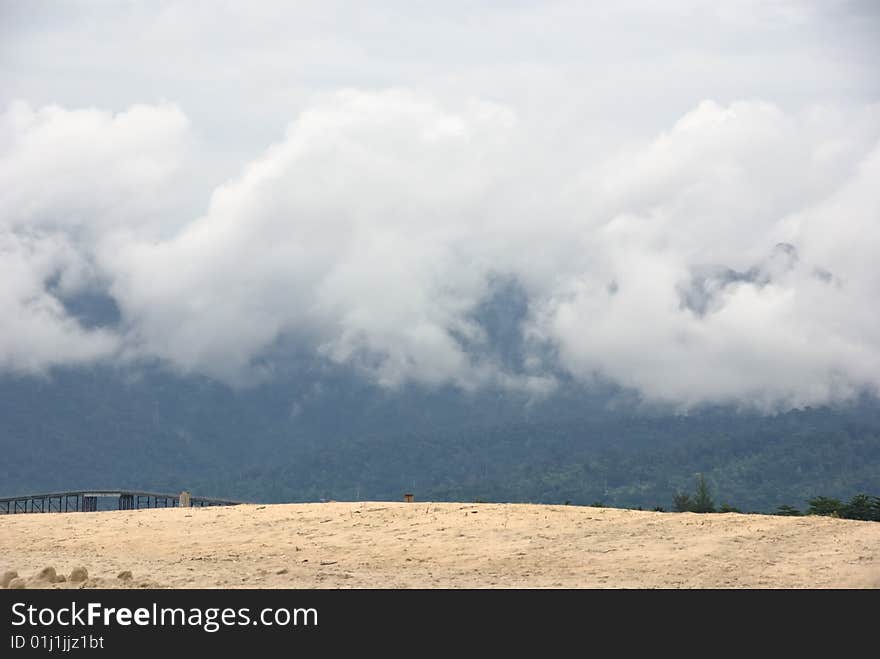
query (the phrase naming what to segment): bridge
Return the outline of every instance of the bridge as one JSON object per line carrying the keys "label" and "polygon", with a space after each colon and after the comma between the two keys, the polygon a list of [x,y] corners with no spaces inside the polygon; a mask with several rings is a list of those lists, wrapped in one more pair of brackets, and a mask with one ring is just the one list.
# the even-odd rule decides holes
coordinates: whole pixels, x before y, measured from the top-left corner
{"label": "bridge", "polygon": [[[189,500],[190,507],[224,506],[238,505],[244,502],[206,497],[189,496],[183,497],[179,494],[172,494],[118,489],[116,490],[85,490],[60,492],[13,497],[0,498],[0,515],[7,514],[63,512],[92,512],[111,509],[124,510],[155,508],[180,507],[182,500]],[[99,508],[99,500],[106,503]]]}

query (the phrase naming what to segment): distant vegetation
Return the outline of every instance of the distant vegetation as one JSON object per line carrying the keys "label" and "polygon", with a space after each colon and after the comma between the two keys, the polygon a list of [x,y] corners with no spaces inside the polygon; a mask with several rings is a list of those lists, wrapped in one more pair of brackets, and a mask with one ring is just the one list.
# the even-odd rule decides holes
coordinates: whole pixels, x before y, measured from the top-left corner
{"label": "distant vegetation", "polygon": [[[697,480],[696,490],[693,495],[683,492],[676,493],[673,497],[674,510],[677,512],[711,513],[716,512],[714,501],[711,495],[710,487],[701,473]],[[732,510],[724,510],[721,512],[732,512]]]}
{"label": "distant vegetation", "polygon": [[[788,504],[779,505],[773,514],[783,516],[815,515],[867,521],[880,521],[880,497],[863,494],[857,494],[846,503],[836,499],[818,495],[808,500],[808,507],[804,513]],[[686,492],[676,492],[673,496],[673,508],[675,512],[718,513],[743,512],[725,503],[716,511],[709,484],[703,475],[698,474],[695,491],[692,495]]]}
{"label": "distant vegetation", "polygon": [[[158,369],[132,374],[105,368],[59,370],[46,377],[0,377],[0,496],[89,487],[139,488],[263,502],[339,500],[400,500],[404,492],[414,492],[417,500],[558,503],[585,505],[598,501],[613,507],[673,508],[672,493],[688,494],[679,507],[770,512],[807,512],[818,493],[824,496],[813,508],[823,514],[863,514],[864,500],[851,501],[852,493],[880,491],[880,403],[867,398],[844,407],[805,409],[768,416],[722,408],[701,410],[686,416],[642,408],[619,391],[569,388],[545,401],[530,402],[507,392],[489,391],[468,394],[448,389],[386,391],[320,365],[303,362],[265,384],[238,392],[203,378],[177,376]],[[712,489],[702,495],[694,486],[698,472]]]}

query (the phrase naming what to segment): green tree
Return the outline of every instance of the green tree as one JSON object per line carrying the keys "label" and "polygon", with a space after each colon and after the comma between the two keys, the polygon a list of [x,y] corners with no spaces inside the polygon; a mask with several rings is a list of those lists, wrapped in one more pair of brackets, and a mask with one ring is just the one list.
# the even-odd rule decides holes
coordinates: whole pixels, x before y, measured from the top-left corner
{"label": "green tree", "polygon": [[741,513],[743,512],[739,509],[726,503],[722,503],[722,504],[718,510],[718,512],[723,513]]}
{"label": "green tree", "polygon": [[702,474],[698,474],[695,496],[694,497],[692,511],[699,513],[711,513],[715,512],[715,507],[710,488],[705,478]]}
{"label": "green tree", "polygon": [[864,494],[857,494],[841,509],[840,516],[849,519],[871,521],[876,519],[875,516],[876,512],[873,503],[872,498]]}
{"label": "green tree", "polygon": [[673,509],[677,512],[687,512],[692,511],[693,505],[690,494],[683,492],[678,492],[673,495]]}
{"label": "green tree", "polygon": [[801,512],[797,509],[791,506],[783,504],[777,507],[775,514],[782,516],[800,516]]}
{"label": "green tree", "polygon": [[808,500],[809,507],[807,511],[807,515],[834,516],[839,516],[841,511],[845,507],[840,500],[822,496],[818,496]]}

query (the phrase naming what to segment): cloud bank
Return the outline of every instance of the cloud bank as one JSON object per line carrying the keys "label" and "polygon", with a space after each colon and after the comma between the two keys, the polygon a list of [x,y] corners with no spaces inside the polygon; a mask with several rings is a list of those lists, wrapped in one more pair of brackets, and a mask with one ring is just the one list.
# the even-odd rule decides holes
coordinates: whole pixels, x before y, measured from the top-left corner
{"label": "cloud bank", "polygon": [[[241,378],[280,341],[304,342],[331,360],[353,364],[384,385],[453,383],[468,388],[489,384],[541,389],[561,370],[581,380],[601,375],[641,391],[646,398],[686,403],[753,400],[769,405],[828,401],[879,384],[880,320],[872,302],[879,292],[880,212],[880,111],[871,107],[848,113],[819,108],[791,116],[764,102],[701,103],[655,139],[588,169],[573,167],[550,178],[539,171],[553,154],[533,150],[512,109],[474,100],[452,109],[413,92],[397,90],[378,93],[347,91],[324,96],[290,124],[283,138],[212,193],[204,214],[163,236],[160,200],[183,180],[188,122],[174,106],[137,107],[119,114],[14,105],[2,116],[4,156],[0,162],[3,268],[2,365],[7,369],[32,370],[95,359],[158,357],[180,368],[230,380]],[[530,349],[523,369],[513,372],[474,349],[488,339],[473,315],[500,276],[517,281],[529,301],[520,329]],[[92,289],[112,297],[122,316],[118,327],[86,328],[65,311],[64,299]]]}
{"label": "cloud bank", "polygon": [[[269,376],[280,347],[294,343],[390,388],[407,384],[505,387],[540,395],[566,378],[611,380],[639,392],[645,399],[689,407],[705,403],[733,403],[770,409],[842,400],[880,387],[880,271],[875,260],[880,252],[880,105],[863,98],[788,104],[748,97],[723,101],[696,99],[656,129],[652,120],[612,122],[599,101],[610,93],[596,77],[594,93],[574,95],[567,81],[549,74],[538,87],[553,101],[540,107],[473,72],[457,87],[448,69],[421,83],[355,86],[307,93],[269,146],[238,154],[236,169],[221,184],[207,183],[217,152],[200,134],[201,107],[192,118],[175,102],[136,103],[117,110],[14,100],[0,116],[0,371],[37,374],[61,365],[152,360],[240,385]],[[480,310],[506,290],[515,290],[523,302],[503,340],[481,320]],[[77,311],[89,298],[113,311],[97,321]],[[778,22],[801,24],[812,14],[779,6]],[[504,84],[534,78],[528,67],[515,66]],[[499,341],[516,342],[518,359],[504,359]],[[542,17],[548,21],[573,10],[565,5]],[[727,17],[742,30],[746,16]],[[520,14],[504,23],[516,32]],[[569,69],[546,64],[544,73]]]}

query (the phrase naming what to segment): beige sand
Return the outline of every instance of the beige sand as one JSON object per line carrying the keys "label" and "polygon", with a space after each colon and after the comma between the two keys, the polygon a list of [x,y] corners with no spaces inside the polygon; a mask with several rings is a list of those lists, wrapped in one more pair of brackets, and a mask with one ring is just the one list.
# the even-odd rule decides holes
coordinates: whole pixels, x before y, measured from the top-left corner
{"label": "beige sand", "polygon": [[[818,518],[722,514],[707,515],[660,513],[584,507],[507,504],[336,502],[199,509],[169,509],[111,512],[0,516],[0,572],[16,570],[29,587],[50,587],[33,576],[49,565],[65,576],[76,567],[85,567],[90,575],[85,583],[67,581],[51,587],[389,588],[684,587],[880,587],[880,523]],[[117,579],[122,571],[131,571],[133,580]]]}

